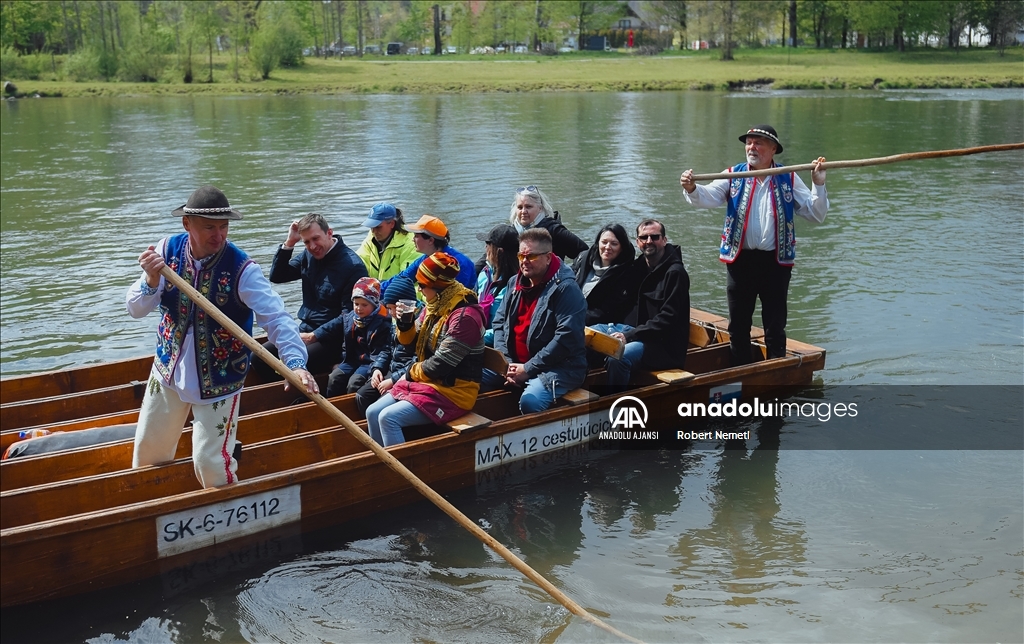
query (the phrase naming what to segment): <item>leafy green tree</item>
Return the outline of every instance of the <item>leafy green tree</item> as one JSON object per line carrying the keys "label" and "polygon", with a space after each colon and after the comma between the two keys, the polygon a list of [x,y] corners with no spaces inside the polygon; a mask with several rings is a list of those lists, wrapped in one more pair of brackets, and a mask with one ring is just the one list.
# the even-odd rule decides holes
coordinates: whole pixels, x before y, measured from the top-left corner
{"label": "leafy green tree", "polygon": [[267,80],[270,76],[271,72],[279,66],[281,57],[279,43],[272,27],[268,26],[258,30],[252,35],[249,52],[249,58],[262,79]]}
{"label": "leafy green tree", "polygon": [[12,47],[22,54],[42,51],[48,45],[61,42],[63,25],[59,4],[40,0],[4,0],[0,5],[0,43],[4,47]]}
{"label": "leafy green tree", "polygon": [[577,50],[582,50],[585,44],[584,40],[587,30],[596,30],[606,28],[612,24],[620,17],[624,15],[625,5],[619,2],[611,1],[587,0],[574,0],[562,4],[569,17],[574,23],[577,36]]}
{"label": "leafy green tree", "polygon": [[408,11],[397,25],[395,31],[398,39],[406,43],[415,43],[418,47],[425,42],[432,25],[432,6],[434,2],[430,0],[411,0]]}
{"label": "leafy green tree", "polygon": [[778,26],[784,13],[785,3],[781,0],[763,0],[759,2],[740,2],[736,18],[737,24],[735,32],[739,41],[746,47],[759,47],[775,33],[779,32]]}
{"label": "leafy green tree", "polygon": [[249,25],[248,16],[255,12],[254,3],[250,0],[227,0],[226,5],[226,24],[233,52],[232,61],[232,74],[235,82],[240,82],[240,64],[239,55],[241,47],[248,47]]}
{"label": "leafy green tree", "polygon": [[1024,0],[983,0],[983,5],[981,21],[988,32],[991,40],[991,44],[997,47],[1000,56],[1005,55],[1005,48],[1013,43],[1016,35],[1024,28]]}
{"label": "leafy green tree", "polygon": [[895,3],[882,0],[864,0],[860,2],[852,3],[849,7],[849,13],[853,24],[857,31],[865,35],[869,45],[872,40],[878,42],[880,46],[884,47],[890,34],[897,24],[897,19]]}
{"label": "leafy green tree", "polygon": [[451,35],[452,39],[460,50],[468,52],[474,46],[474,39],[475,17],[472,10],[472,2],[465,0],[464,1],[452,3],[450,11]]}
{"label": "leafy green tree", "polygon": [[215,46],[215,42],[222,32],[222,18],[218,10],[217,3],[213,0],[192,0],[192,6],[194,13],[194,20],[193,27],[196,32],[198,40],[206,45],[208,53],[208,68],[207,83],[213,83],[213,54]]}
{"label": "leafy green tree", "polygon": [[263,79],[269,78],[271,72],[279,66],[287,67],[301,65],[303,61],[302,51],[308,34],[301,28],[300,17],[294,12],[295,8],[305,6],[304,3],[270,2],[261,4],[258,11],[258,26],[252,38],[249,53],[250,59]]}

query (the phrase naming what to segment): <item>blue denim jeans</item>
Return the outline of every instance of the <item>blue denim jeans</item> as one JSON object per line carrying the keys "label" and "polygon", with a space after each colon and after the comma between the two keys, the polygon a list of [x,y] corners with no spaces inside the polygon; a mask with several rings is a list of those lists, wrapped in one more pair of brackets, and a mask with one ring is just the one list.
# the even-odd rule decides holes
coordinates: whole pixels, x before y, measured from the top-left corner
{"label": "blue denim jeans", "polygon": [[[545,384],[539,376],[528,379],[519,401],[519,407],[522,414],[531,413],[548,409],[556,399],[569,392],[570,388],[563,386],[555,379],[553,387]],[[483,369],[482,380],[484,387],[488,391],[505,388],[505,376],[488,369]],[[546,379],[550,382],[550,378]]]}
{"label": "blue denim jeans", "polygon": [[366,409],[366,417],[371,438],[385,447],[405,443],[405,438],[402,430],[404,426],[431,424],[431,420],[411,403],[407,401],[398,401],[388,392]]}
{"label": "blue denim jeans", "polygon": [[[625,346],[622,358],[617,360],[611,357],[606,358],[605,365],[607,373],[607,384],[615,386],[628,385],[632,369],[642,361],[645,346],[640,342],[627,342]],[[598,324],[591,327],[607,335],[615,332],[624,333],[634,328],[624,324]]]}

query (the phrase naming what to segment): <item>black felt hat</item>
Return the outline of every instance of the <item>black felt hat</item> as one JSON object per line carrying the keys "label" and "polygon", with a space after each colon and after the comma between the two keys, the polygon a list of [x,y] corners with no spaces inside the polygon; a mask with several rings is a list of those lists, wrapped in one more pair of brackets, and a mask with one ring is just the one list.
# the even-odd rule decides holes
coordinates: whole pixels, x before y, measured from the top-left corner
{"label": "black felt hat", "polygon": [[776,143],[777,147],[776,153],[782,153],[783,149],[783,146],[774,128],[769,125],[755,125],[745,133],[739,137],[739,141],[746,143],[747,136],[760,136],[769,139]]}
{"label": "black felt hat", "polygon": [[207,185],[195,190],[184,205],[171,212],[172,216],[181,216],[192,215],[212,219],[224,219],[237,220],[242,219],[242,213],[231,208],[227,198],[222,191],[213,186]]}

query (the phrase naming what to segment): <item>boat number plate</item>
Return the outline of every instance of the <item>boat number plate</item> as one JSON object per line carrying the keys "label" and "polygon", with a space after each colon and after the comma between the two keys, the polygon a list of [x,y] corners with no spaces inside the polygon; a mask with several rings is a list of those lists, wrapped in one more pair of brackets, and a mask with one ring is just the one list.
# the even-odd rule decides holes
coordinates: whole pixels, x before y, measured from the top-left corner
{"label": "boat number plate", "polygon": [[475,471],[479,471],[538,454],[587,442],[596,437],[601,430],[608,428],[609,422],[600,415],[581,414],[560,420],[477,441],[475,445]]}
{"label": "boat number plate", "polygon": [[161,516],[156,519],[158,557],[165,557],[197,549],[299,520],[301,516],[301,502],[300,485],[293,485],[285,488],[247,496]]}

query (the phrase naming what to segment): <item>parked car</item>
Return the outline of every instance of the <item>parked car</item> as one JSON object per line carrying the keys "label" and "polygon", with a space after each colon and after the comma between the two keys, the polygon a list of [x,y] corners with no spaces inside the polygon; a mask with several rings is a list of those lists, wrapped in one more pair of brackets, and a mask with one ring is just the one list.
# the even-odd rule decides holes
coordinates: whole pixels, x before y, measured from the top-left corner
{"label": "parked car", "polygon": [[341,52],[343,56],[353,56],[357,54],[357,51],[355,46],[350,45],[342,47]]}
{"label": "parked car", "polygon": [[380,46],[371,44],[369,45],[365,45],[363,49],[364,54],[381,55],[382,52]]}
{"label": "parked car", "polygon": [[525,54],[529,51],[526,45],[517,45],[514,49],[514,53],[519,54]]}
{"label": "parked car", "polygon": [[420,53],[422,55],[430,55],[434,54],[433,47],[423,47],[425,48],[421,48]]}
{"label": "parked car", "polygon": [[450,45],[445,48],[445,53],[450,54],[455,54],[459,53],[457,47],[452,45]]}
{"label": "parked car", "polygon": [[402,49],[402,43],[396,42],[392,42],[387,44],[385,55],[391,56],[400,54]]}
{"label": "parked car", "polygon": [[419,49],[416,47],[409,47],[406,51],[407,56],[408,55],[416,55],[419,53]]}

